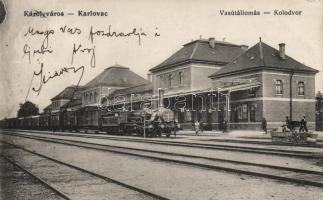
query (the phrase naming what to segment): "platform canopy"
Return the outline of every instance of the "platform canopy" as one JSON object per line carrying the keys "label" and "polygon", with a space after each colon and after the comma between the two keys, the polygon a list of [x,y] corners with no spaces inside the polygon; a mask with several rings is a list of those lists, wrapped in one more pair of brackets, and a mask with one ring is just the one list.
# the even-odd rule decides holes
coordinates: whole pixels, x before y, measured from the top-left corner
{"label": "platform canopy", "polygon": [[246,83],[237,85],[229,86],[222,88],[219,89],[220,93],[222,91],[234,92],[237,91],[241,91],[250,89],[260,87],[261,85],[261,83],[259,82],[255,82],[251,83]]}

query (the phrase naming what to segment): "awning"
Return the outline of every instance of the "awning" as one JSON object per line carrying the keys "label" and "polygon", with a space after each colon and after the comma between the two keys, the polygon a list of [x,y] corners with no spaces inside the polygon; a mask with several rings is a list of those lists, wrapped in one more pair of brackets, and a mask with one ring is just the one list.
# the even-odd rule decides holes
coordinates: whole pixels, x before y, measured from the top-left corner
{"label": "awning", "polygon": [[255,88],[261,86],[261,83],[259,82],[256,82],[252,83],[248,83],[244,84],[236,85],[231,86],[219,89],[220,92],[225,91],[232,92],[237,91],[241,91],[250,89]]}

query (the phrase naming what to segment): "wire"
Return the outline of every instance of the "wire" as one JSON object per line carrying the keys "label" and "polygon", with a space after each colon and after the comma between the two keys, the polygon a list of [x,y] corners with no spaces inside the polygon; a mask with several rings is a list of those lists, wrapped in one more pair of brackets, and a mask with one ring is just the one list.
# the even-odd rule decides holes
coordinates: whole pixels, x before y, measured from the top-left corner
{"label": "wire", "polygon": [[27,94],[25,99],[25,103],[26,102],[29,95],[30,90],[32,82],[33,82],[33,79],[35,74],[33,72],[33,75],[30,82]]}

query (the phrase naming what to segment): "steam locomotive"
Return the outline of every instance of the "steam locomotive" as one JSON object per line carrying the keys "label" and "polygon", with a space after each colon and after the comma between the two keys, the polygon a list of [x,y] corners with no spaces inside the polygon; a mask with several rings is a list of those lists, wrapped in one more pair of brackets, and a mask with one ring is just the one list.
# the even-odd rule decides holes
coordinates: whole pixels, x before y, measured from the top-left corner
{"label": "steam locomotive", "polygon": [[80,123],[77,112],[62,112],[58,114],[43,114],[17,118],[7,118],[0,121],[0,126],[4,128],[13,129],[42,130],[65,131],[76,132],[83,131],[86,133],[91,130],[97,132],[102,131],[108,134],[126,135],[130,135],[134,134],[139,136],[150,137],[161,137],[163,134],[169,137],[173,131],[180,129],[180,125],[174,119],[174,113],[172,110],[161,107],[156,109],[143,109],[138,111],[128,112],[109,112],[98,116],[98,125],[90,127],[85,127]]}

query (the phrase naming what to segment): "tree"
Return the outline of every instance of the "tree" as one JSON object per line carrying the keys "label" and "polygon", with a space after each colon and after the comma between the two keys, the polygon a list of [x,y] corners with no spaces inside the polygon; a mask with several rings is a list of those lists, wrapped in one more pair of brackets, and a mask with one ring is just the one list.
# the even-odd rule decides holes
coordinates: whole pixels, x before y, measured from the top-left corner
{"label": "tree", "polygon": [[17,117],[22,117],[34,115],[38,115],[39,114],[39,110],[38,106],[33,103],[29,101],[24,102],[26,103],[20,104],[20,107],[17,113]]}

